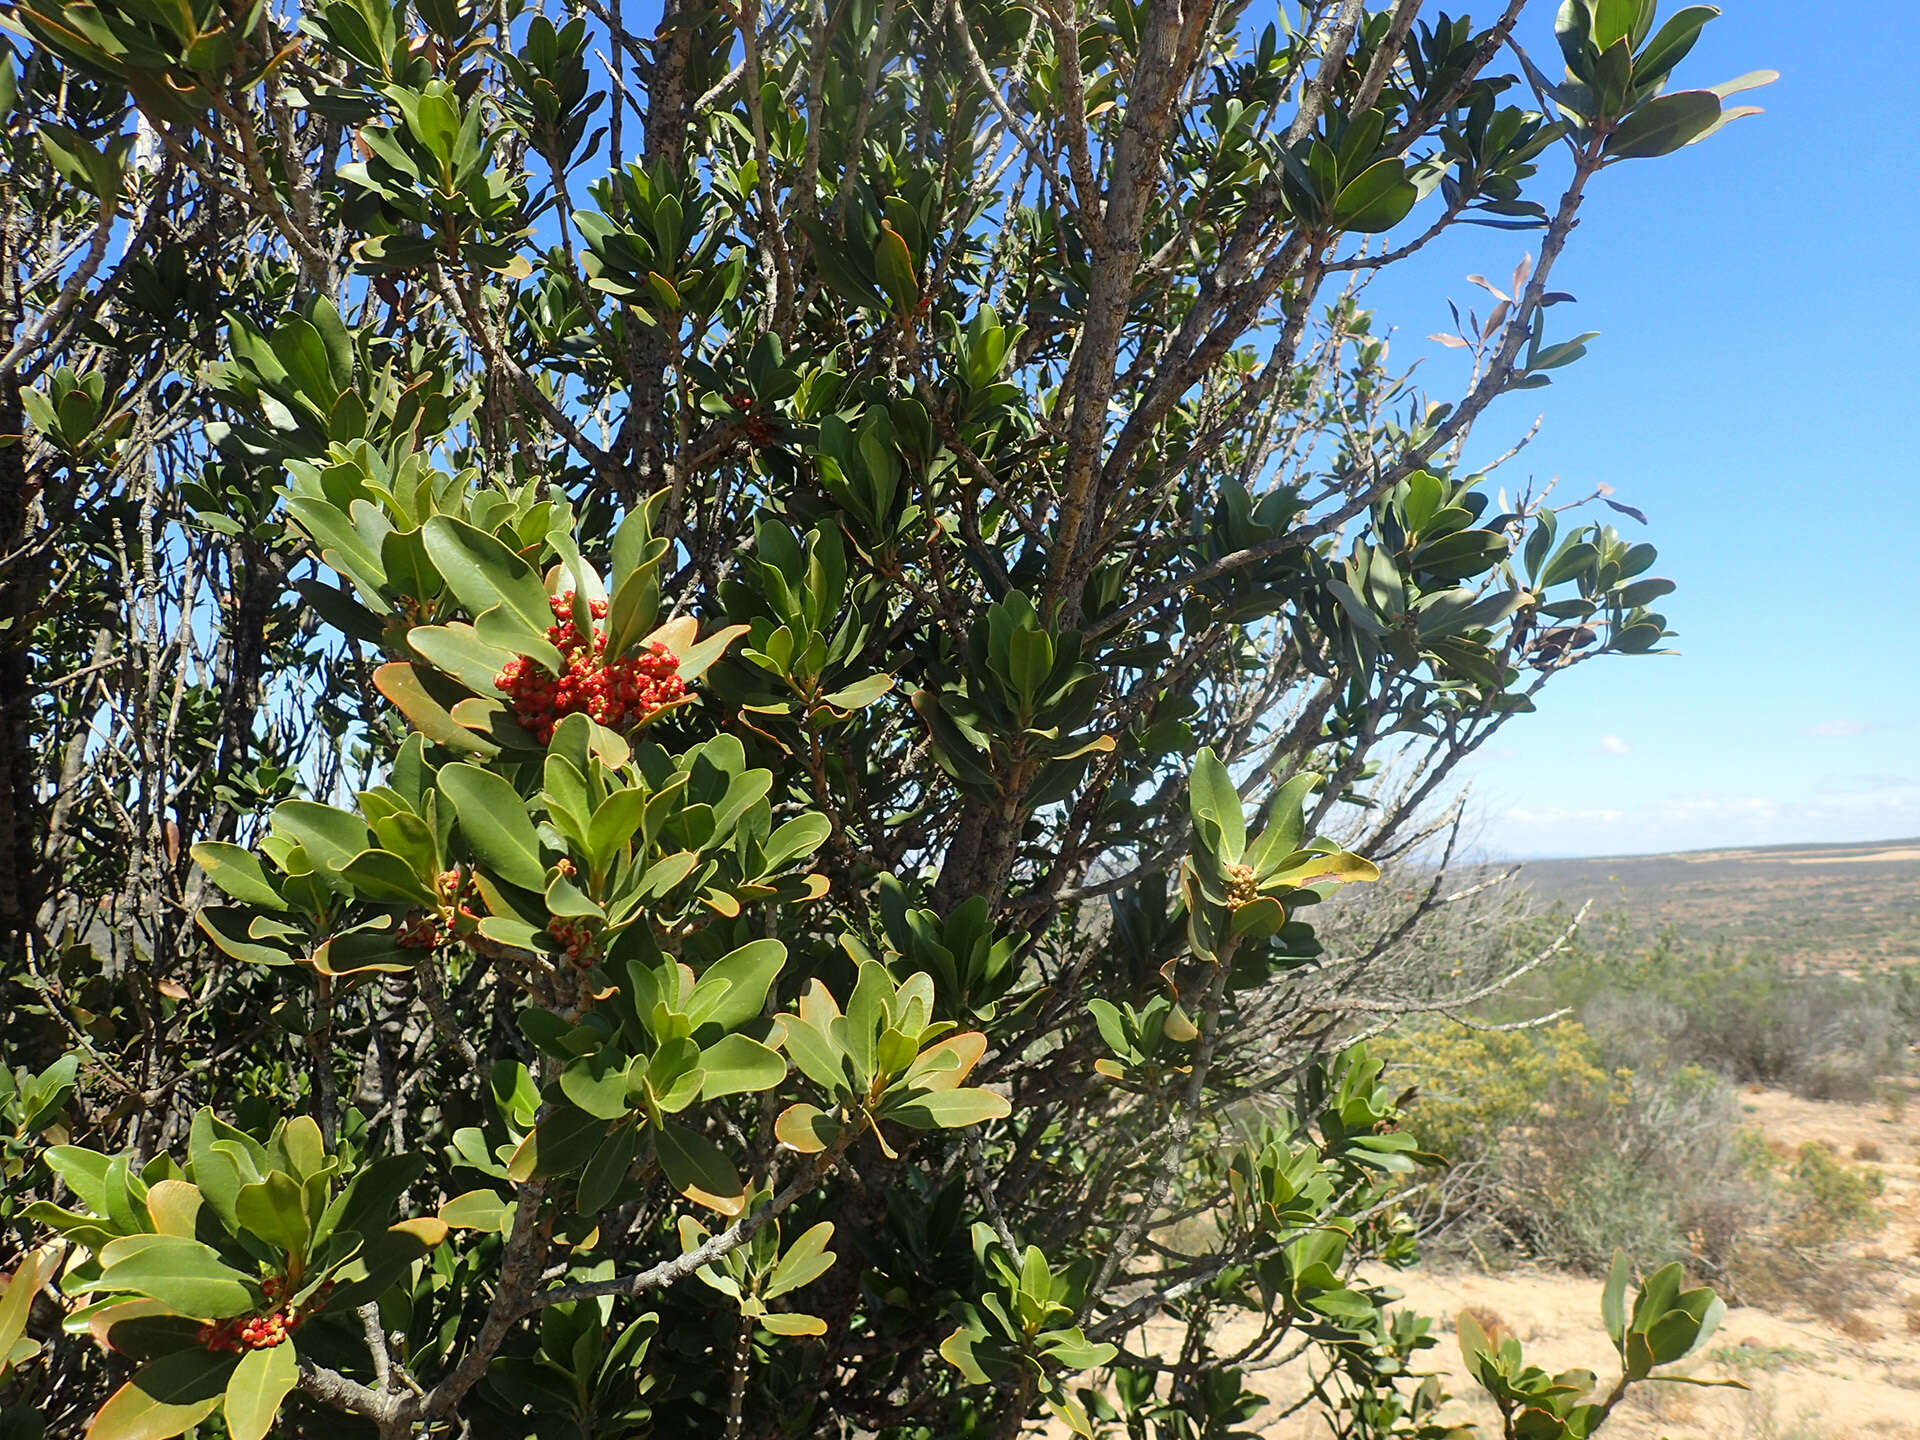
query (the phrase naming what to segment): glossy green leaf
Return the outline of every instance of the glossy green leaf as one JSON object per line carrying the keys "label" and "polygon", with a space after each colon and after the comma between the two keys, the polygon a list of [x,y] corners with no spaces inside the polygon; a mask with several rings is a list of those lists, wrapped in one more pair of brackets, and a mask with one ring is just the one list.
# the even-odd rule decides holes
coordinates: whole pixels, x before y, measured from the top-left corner
{"label": "glossy green leaf", "polygon": [[1372,165],[1340,190],[1331,219],[1332,228],[1351,233],[1380,233],[1391,229],[1405,219],[1419,198],[1418,188],[1406,178],[1404,163],[1397,159],[1383,159]]}
{"label": "glossy green leaf", "polygon": [[227,1383],[224,1395],[224,1412],[231,1440],[263,1440],[273,1426],[282,1402],[298,1381],[298,1370],[294,1346],[291,1342],[246,1352],[240,1359]]}
{"label": "glossy green leaf", "polygon": [[886,1118],[916,1129],[951,1129],[962,1128],[1005,1117],[1011,1113],[1011,1105],[1004,1097],[984,1089],[971,1088],[946,1091],[921,1091],[903,1103],[887,1105],[883,1111]]}
{"label": "glossy green leaf", "polygon": [[152,1297],[182,1314],[201,1320],[221,1319],[246,1312],[256,1304],[256,1295],[241,1273],[225,1263],[217,1251],[199,1241],[178,1236],[138,1235],[110,1244],[100,1255],[104,1268],[99,1287],[105,1291],[125,1290]]}
{"label": "glossy green leaf", "polygon": [[1672,153],[1705,134],[1721,116],[1721,100],[1709,91],[1682,91],[1654,98],[1634,110],[1609,134],[1604,147],[1605,154],[1613,160],[1652,158]]}
{"label": "glossy green leaf", "polygon": [[540,844],[522,799],[510,784],[496,774],[467,762],[444,765],[437,776],[438,788],[456,810],[462,835],[479,860],[501,879],[520,888],[540,892],[545,890],[547,868],[541,857]]}
{"label": "glossy green leaf", "polygon": [[701,1052],[699,1063],[702,1076],[700,1095],[703,1100],[710,1100],[733,1094],[761,1092],[777,1086],[787,1076],[787,1065],[779,1053],[744,1035],[730,1033]]}
{"label": "glossy green leaf", "polygon": [[739,1215],[745,1209],[745,1192],[736,1167],[719,1146],[702,1134],[674,1121],[654,1132],[655,1151],[663,1171],[674,1188],[694,1202],[728,1216]]}
{"label": "glossy green leaf", "polygon": [[811,1227],[793,1242],[780,1259],[761,1294],[763,1299],[771,1300],[810,1283],[835,1264],[836,1254],[826,1249],[834,1231],[833,1222],[823,1221]]}
{"label": "glossy green leaf", "polygon": [[88,1440],[169,1440],[196,1425],[221,1403],[229,1377],[237,1364],[234,1358],[192,1346],[147,1362],[105,1402],[93,1419],[87,1433]]}
{"label": "glossy green leaf", "polygon": [[471,616],[477,617],[498,607],[525,632],[542,640],[553,619],[546,589],[538,573],[523,559],[494,536],[451,516],[435,515],[422,526],[422,541],[429,558]]}
{"label": "glossy green leaf", "polygon": [[230,897],[244,904],[281,912],[289,908],[278,890],[267,877],[256,854],[242,847],[224,842],[201,842],[191,847],[190,853],[214,884]]}
{"label": "glossy green leaf", "polygon": [[1239,796],[1224,766],[1210,747],[1202,747],[1195,759],[1190,779],[1190,804],[1196,821],[1211,821],[1220,836],[1220,859],[1228,864],[1239,861],[1245,845],[1244,817]]}
{"label": "glossy green leaf", "polygon": [[697,1034],[705,1036],[735,1030],[761,1015],[770,988],[784,965],[787,953],[784,943],[773,939],[762,939],[745,944],[714,962],[700,976],[686,1009]]}
{"label": "glossy green leaf", "polygon": [[282,1252],[292,1256],[304,1256],[311,1234],[311,1225],[305,1213],[303,1187],[283,1172],[275,1171],[259,1182],[242,1186],[234,1199],[237,1218],[247,1231]]}

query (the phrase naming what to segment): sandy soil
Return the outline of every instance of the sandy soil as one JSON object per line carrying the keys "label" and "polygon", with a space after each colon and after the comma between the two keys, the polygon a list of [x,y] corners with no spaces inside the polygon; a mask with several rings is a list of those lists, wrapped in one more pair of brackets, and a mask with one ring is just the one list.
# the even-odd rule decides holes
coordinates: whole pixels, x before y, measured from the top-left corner
{"label": "sandy soil", "polygon": [[1788,863],[1799,864],[1865,863],[1887,863],[1920,860],[1920,848],[1893,848],[1860,855],[1790,857]]}
{"label": "sandy soil", "polygon": [[[1823,1320],[1809,1309],[1790,1307],[1779,1313],[1747,1307],[1732,1309],[1704,1356],[1687,1363],[1686,1372],[1706,1378],[1743,1378],[1750,1391],[1665,1385],[1640,1387],[1603,1433],[1613,1440],[1920,1440],[1920,1115],[1895,1116],[1885,1107],[1808,1102],[1780,1092],[1756,1091],[1743,1097],[1749,1117],[1770,1139],[1795,1147],[1806,1140],[1823,1141],[1849,1162],[1874,1164],[1885,1176],[1885,1228],[1857,1249],[1868,1276],[1855,1311]],[[1598,1314],[1600,1284],[1594,1278],[1528,1270],[1491,1275],[1424,1269],[1393,1278],[1411,1308],[1440,1319],[1441,1346],[1429,1353],[1435,1369],[1449,1373],[1458,1417],[1488,1423],[1493,1409],[1466,1399],[1476,1388],[1462,1376],[1452,1317],[1468,1306],[1502,1319],[1523,1342],[1529,1359],[1555,1370],[1578,1367],[1597,1371],[1604,1387],[1617,1374]],[[1302,1418],[1266,1430],[1269,1440],[1305,1440],[1326,1435],[1323,1423]],[[1297,1381],[1283,1370],[1256,1375],[1249,1383],[1276,1398],[1297,1396]]]}

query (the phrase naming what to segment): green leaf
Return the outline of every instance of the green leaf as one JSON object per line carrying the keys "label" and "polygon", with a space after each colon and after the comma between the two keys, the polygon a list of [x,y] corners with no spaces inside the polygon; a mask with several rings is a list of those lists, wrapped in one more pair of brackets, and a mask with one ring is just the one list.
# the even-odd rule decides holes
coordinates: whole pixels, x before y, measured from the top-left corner
{"label": "green leaf", "polygon": [[1244,817],[1239,796],[1224,766],[1211,748],[1203,746],[1197,754],[1190,779],[1190,806],[1196,821],[1209,820],[1216,827],[1221,838],[1219,859],[1226,863],[1238,863],[1245,846]]}
{"label": "green leaf", "polygon": [[10,1278],[4,1295],[0,1295],[0,1367],[4,1367],[8,1357],[25,1332],[32,1302],[50,1276],[52,1261],[44,1252],[34,1252],[19,1260]]}
{"label": "green leaf", "polygon": [[476,618],[497,606],[524,630],[543,640],[553,618],[546,589],[536,571],[496,537],[448,515],[435,515],[422,526],[422,540],[428,557],[462,605]]}
{"label": "green leaf", "polygon": [[799,1313],[776,1313],[759,1316],[757,1323],[771,1333],[782,1336],[815,1336],[824,1335],[828,1328],[823,1318]]}
{"label": "green leaf", "polygon": [[1276,933],[1286,921],[1286,913],[1280,902],[1272,896],[1262,896],[1233,909],[1230,930],[1231,935],[1252,939],[1265,939]]}
{"label": "green leaf", "polygon": [[1539,577],[1537,588],[1545,590],[1573,578],[1590,565],[1598,556],[1597,547],[1587,540],[1570,540],[1556,554]]}
{"label": "green leaf", "polygon": [[509,1177],[519,1183],[528,1179],[571,1173],[585,1165],[607,1132],[608,1122],[588,1114],[570,1104],[556,1105],[523,1140],[509,1161]]}
{"label": "green leaf", "polygon": [[615,1127],[600,1144],[582,1171],[577,1192],[578,1205],[583,1214],[595,1215],[611,1203],[630,1171],[639,1143],[639,1126],[621,1125]]}
{"label": "green leaf", "polygon": [[304,530],[321,553],[325,563],[363,592],[378,610],[386,610],[386,602],[377,598],[386,587],[387,577],[379,556],[339,507],[317,496],[295,496],[287,501],[287,513]]}
{"label": "green leaf", "polygon": [[334,1273],[339,1287],[331,1299],[331,1306],[346,1310],[372,1300],[396,1282],[411,1266],[444,1240],[447,1227],[435,1218],[419,1217],[397,1223],[367,1237],[358,1255]]}
{"label": "green leaf", "polygon": [[762,1299],[770,1300],[810,1283],[835,1263],[836,1255],[825,1249],[834,1231],[834,1222],[824,1221],[814,1225],[799,1237],[780,1259],[761,1294]]}
{"label": "green leaf", "polygon": [[208,841],[192,845],[190,854],[206,873],[211,881],[230,897],[242,903],[276,911],[284,911],[289,907],[266,875],[257,856],[242,847],[224,842]]}
{"label": "green leaf", "polygon": [[910,312],[918,304],[919,290],[911,254],[905,241],[888,223],[883,221],[876,241],[873,259],[876,279],[892,303],[896,313]]}
{"label": "green leaf", "polygon": [[1046,1358],[1065,1369],[1077,1371],[1095,1368],[1109,1363],[1118,1352],[1116,1347],[1110,1344],[1090,1341],[1078,1327],[1067,1329],[1045,1331],[1036,1336],[1036,1342]]}
{"label": "green leaf", "polygon": [[489,1189],[476,1189],[457,1196],[443,1204],[438,1211],[438,1218],[449,1227],[495,1233],[503,1232],[512,1203]]}
{"label": "green leaf", "polygon": [[126,147],[112,145],[103,153],[76,130],[45,120],[39,120],[34,127],[50,162],[75,184],[92,194],[110,211],[118,209],[122,184],[120,158],[124,156]]}
{"label": "green leaf", "polygon": [[1616,1349],[1621,1345],[1626,1325],[1626,1314],[1624,1302],[1625,1290],[1630,1278],[1630,1261],[1624,1251],[1616,1249],[1602,1294],[1602,1317],[1607,1332]]}
{"label": "green leaf", "polygon": [[701,975],[687,1003],[687,1013],[698,1038],[738,1029],[762,1013],[767,993],[783,967],[787,952],[783,943],[774,939],[761,939],[742,946],[710,965]]}
{"label": "green leaf", "polygon": [[544,893],[547,869],[541,858],[538,838],[520,795],[506,780],[477,766],[462,762],[441,767],[436,785],[454,807],[462,834],[476,855],[497,877],[526,890]]}
{"label": "green leaf", "polygon": [[702,1073],[701,1098],[706,1101],[732,1094],[761,1092],[777,1086],[787,1075],[787,1062],[775,1051],[743,1034],[730,1034],[703,1050],[699,1062]]}
{"label": "green leaf", "polygon": [[1333,208],[1332,228],[1351,233],[1380,233],[1391,229],[1407,216],[1419,198],[1418,188],[1406,178],[1404,163],[1397,159],[1385,159],[1372,164],[1341,190]]}
{"label": "green leaf", "polygon": [[104,1267],[98,1288],[103,1291],[123,1290],[146,1295],[191,1318],[202,1320],[222,1319],[246,1312],[256,1304],[256,1295],[242,1274],[225,1263],[217,1251],[197,1240],[167,1235],[135,1235],[108,1245],[100,1255]]}
{"label": "green leaf", "polygon": [[[376,668],[373,676],[375,688],[401,711],[420,736],[437,744],[463,753],[489,756],[498,753],[499,747],[457,723],[443,699],[434,695],[414,666],[404,662],[390,662]],[[451,683],[444,678],[434,677],[434,682],[442,688]],[[486,683],[491,690],[491,674]]]}
{"label": "green leaf", "polygon": [[854,711],[872,705],[892,690],[895,684],[893,675],[877,673],[820,696],[821,703],[840,711]]}
{"label": "green leaf", "polygon": [[1677,1310],[1664,1315],[1645,1331],[1647,1344],[1656,1366],[1672,1363],[1685,1357],[1695,1346],[1701,1327],[1693,1316]]}
{"label": "green leaf", "polygon": [[620,850],[625,847],[639,829],[646,812],[650,796],[646,789],[626,788],[613,792],[594,812],[589,823],[587,846],[591,864],[597,869],[606,866]]}
{"label": "green leaf", "polygon": [[880,1113],[886,1118],[916,1129],[952,1129],[961,1128],[1008,1116],[1012,1109],[1007,1099],[991,1091],[974,1088],[946,1091],[925,1091],[916,1093],[904,1103],[884,1106]]}
{"label": "green leaf", "polygon": [[88,1440],[165,1440],[181,1434],[206,1417],[220,1404],[228,1379],[237,1362],[230,1356],[216,1354],[196,1346],[158,1357],[142,1366],[97,1412],[87,1432]]}
{"label": "green leaf", "polygon": [[963,1326],[954,1331],[939,1347],[939,1355],[958,1370],[970,1384],[980,1385],[989,1383],[990,1377],[976,1354],[976,1345],[986,1337],[979,1331]]}
{"label": "green leaf", "polygon": [[831,822],[824,814],[809,811],[793,817],[776,828],[763,847],[762,863],[767,873],[780,869],[793,860],[816,851],[831,836]]}
{"label": "green leaf", "polygon": [[1709,91],[1681,91],[1651,99],[1622,120],[1605,141],[1604,153],[1613,160],[1660,157],[1671,153],[1707,133],[1721,116],[1721,99]]}
{"label": "green leaf", "polygon": [[238,1192],[235,1201],[236,1216],[246,1230],[291,1257],[304,1256],[310,1239],[310,1227],[303,1205],[303,1189],[291,1176],[276,1170],[261,1181],[245,1185]]}
{"label": "green leaf", "polygon": [[582,1111],[601,1120],[612,1121],[624,1119],[633,1108],[628,1102],[627,1057],[610,1049],[575,1058],[562,1071],[558,1080],[561,1091]]}
{"label": "green leaf", "polygon": [[517,652],[480,636],[472,626],[456,623],[451,625],[415,626],[408,633],[408,645],[427,662],[467,688],[483,695],[499,694],[495,679]]}
{"label": "green leaf", "polygon": [[802,1154],[818,1154],[839,1138],[842,1128],[839,1122],[817,1106],[803,1102],[787,1107],[775,1120],[775,1135],[782,1143]]}
{"label": "green leaf", "polygon": [[298,1382],[298,1371],[294,1345],[289,1342],[246,1352],[235,1368],[225,1390],[224,1411],[231,1440],[263,1440],[272,1427],[284,1398]]}
{"label": "green leaf", "polygon": [[739,1215],[745,1208],[745,1192],[735,1165],[713,1141],[686,1126],[670,1122],[655,1133],[655,1150],[663,1171],[674,1188],[694,1202],[728,1216]]}
{"label": "green leaf", "polygon": [[1320,776],[1312,772],[1302,772],[1291,777],[1276,791],[1268,808],[1268,820],[1265,828],[1249,848],[1245,858],[1259,879],[1265,880],[1279,864],[1298,849],[1305,835],[1305,799],[1320,783]]}
{"label": "green leaf", "polygon": [[337,874],[357,855],[368,848],[371,836],[366,824],[357,816],[330,806],[302,800],[288,800],[275,807],[272,819],[272,830],[288,836],[303,846],[316,869]]}
{"label": "green leaf", "polygon": [[437,898],[403,858],[385,849],[370,849],[356,856],[342,869],[341,874],[358,896],[378,901],[431,907],[437,903]]}
{"label": "green leaf", "polygon": [[1693,47],[1705,24],[1720,15],[1718,6],[1694,5],[1682,8],[1666,20],[1635,59],[1633,68],[1636,87],[1653,85],[1666,76]]}
{"label": "green leaf", "polygon": [[1641,0],[1593,0],[1592,38],[1596,47],[1605,50],[1617,42],[1630,37],[1641,7]]}

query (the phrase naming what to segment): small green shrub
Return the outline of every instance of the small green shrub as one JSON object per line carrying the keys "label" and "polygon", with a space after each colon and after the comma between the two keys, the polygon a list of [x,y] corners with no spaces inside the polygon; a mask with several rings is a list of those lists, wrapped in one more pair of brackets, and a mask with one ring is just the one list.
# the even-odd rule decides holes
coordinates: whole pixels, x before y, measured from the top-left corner
{"label": "small green shrub", "polygon": [[1595,1040],[1598,1063],[1638,1070],[1697,1063],[1737,1083],[1759,1083],[1789,1089],[1805,1098],[1858,1103],[1878,1097],[1881,1078],[1905,1070],[1907,1046],[1920,1032],[1920,978],[1905,974],[1864,977],[1795,971],[1770,955],[1741,955],[1725,944],[1704,948],[1668,933],[1639,953],[1622,956],[1603,928],[1598,939],[1576,947],[1547,974],[1532,1000],[1573,1010]]}
{"label": "small green shrub", "polygon": [[1825,1246],[1882,1228],[1885,1218],[1874,1205],[1884,1190],[1884,1177],[1875,1169],[1845,1165],[1826,1147],[1812,1141],[1802,1144],[1780,1185],[1784,1204],[1782,1237],[1796,1246]]}
{"label": "small green shrub", "polygon": [[1601,1045],[1585,1027],[1570,1020],[1532,1031],[1488,1031],[1427,1020],[1405,1026],[1389,1043],[1397,1069],[1419,1087],[1408,1121],[1421,1146],[1454,1157],[1452,1172],[1433,1192],[1428,1215],[1439,1243],[1493,1261],[1503,1255],[1597,1271],[1617,1249],[1646,1266],[1678,1260],[1727,1283],[1740,1297],[1798,1298],[1822,1311],[1844,1309],[1854,1292],[1849,1269],[1834,1262],[1833,1247],[1879,1228],[1880,1172],[1846,1163],[1812,1142],[1787,1158],[1775,1157],[1758,1131],[1741,1123],[1734,1090],[1723,1077],[1699,1066],[1630,1068],[1606,1065]]}

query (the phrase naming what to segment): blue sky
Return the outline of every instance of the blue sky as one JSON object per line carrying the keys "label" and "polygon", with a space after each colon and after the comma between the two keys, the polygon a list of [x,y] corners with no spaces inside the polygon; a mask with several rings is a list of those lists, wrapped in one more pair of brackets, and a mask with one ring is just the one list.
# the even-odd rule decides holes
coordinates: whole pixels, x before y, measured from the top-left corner
{"label": "blue sky", "polygon": [[[1554,282],[1580,302],[1553,310],[1556,338],[1591,329],[1603,334],[1550,388],[1508,397],[1481,423],[1475,448],[1487,459],[1543,414],[1541,435],[1500,477],[1510,490],[1559,476],[1561,497],[1584,495],[1601,482],[1648,515],[1662,573],[1681,586],[1665,603],[1678,655],[1600,660],[1557,678],[1536,715],[1518,718],[1467,769],[1481,850],[1515,856],[1627,853],[1779,842],[1920,836],[1920,761],[1914,758],[1920,691],[1920,616],[1908,617],[1920,570],[1920,466],[1904,432],[1920,363],[1920,284],[1913,273],[1920,200],[1899,118],[1920,46],[1920,8],[1878,0],[1722,0],[1723,11],[1678,71],[1679,86],[1706,86],[1761,68],[1781,71],[1779,82],[1738,98],[1767,110],[1664,160],[1626,162],[1602,174]],[[1402,363],[1427,355],[1422,377],[1445,399],[1459,360],[1425,338],[1450,326],[1445,301],[1483,302],[1468,273],[1506,277],[1536,236],[1465,226],[1380,280],[1368,293]],[[1557,75],[1552,0],[1536,0],[1522,26],[1535,62]]]}
{"label": "blue sky", "polygon": [[[1910,438],[1920,360],[1920,287],[1913,270],[1920,195],[1889,98],[1908,94],[1920,12],[1869,0],[1810,7],[1778,0],[1728,0],[1678,74],[1680,85],[1709,85],[1761,67],[1782,71],[1779,82],[1741,98],[1767,110],[1667,159],[1625,163],[1604,173],[1554,282],[1581,302],[1552,312],[1561,331],[1600,330],[1587,356],[1547,389],[1505,398],[1477,435],[1487,452],[1544,413],[1541,436],[1502,476],[1509,487],[1559,475],[1567,499],[1605,483],[1648,515],[1662,573],[1681,585],[1665,604],[1678,656],[1600,660],[1558,678],[1542,696],[1542,713],[1514,721],[1472,765],[1473,806],[1484,850],[1506,855],[1603,854],[1787,841],[1877,839],[1920,834],[1920,764],[1914,752],[1920,695],[1920,617],[1913,614],[1920,522],[1920,470]],[[1464,277],[1477,270],[1500,282],[1533,239],[1526,234],[1473,229],[1369,297],[1396,332],[1395,359],[1433,352],[1425,378],[1439,390],[1455,361],[1425,338],[1449,326],[1445,302],[1485,299]],[[1556,74],[1559,60],[1548,34],[1529,53]]]}

